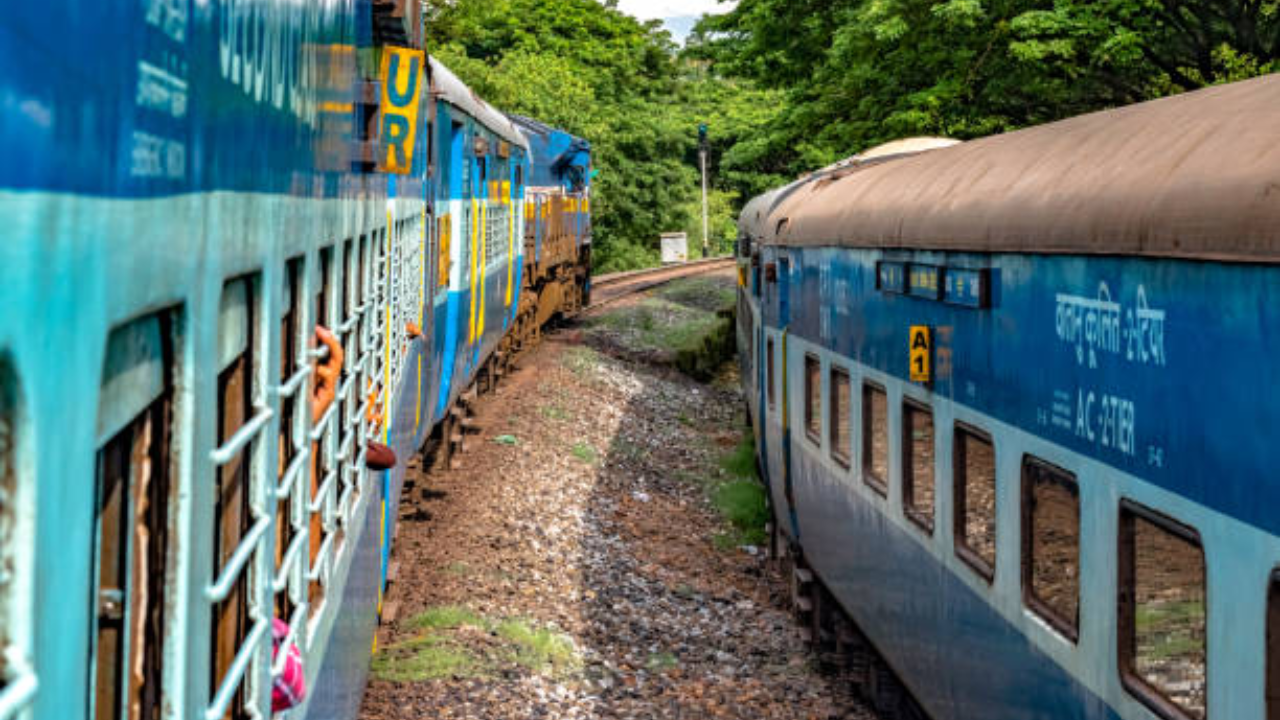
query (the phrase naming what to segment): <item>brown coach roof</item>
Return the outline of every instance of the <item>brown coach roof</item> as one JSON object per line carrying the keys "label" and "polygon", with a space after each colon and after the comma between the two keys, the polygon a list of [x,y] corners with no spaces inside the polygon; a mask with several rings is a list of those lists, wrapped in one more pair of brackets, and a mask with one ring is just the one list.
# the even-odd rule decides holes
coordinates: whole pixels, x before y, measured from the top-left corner
{"label": "brown coach roof", "polygon": [[777,206],[767,221],[766,242],[784,245],[919,248],[940,250],[1139,255],[1247,261],[1280,262],[1280,74],[1085,116],[898,159],[852,167],[799,188]]}

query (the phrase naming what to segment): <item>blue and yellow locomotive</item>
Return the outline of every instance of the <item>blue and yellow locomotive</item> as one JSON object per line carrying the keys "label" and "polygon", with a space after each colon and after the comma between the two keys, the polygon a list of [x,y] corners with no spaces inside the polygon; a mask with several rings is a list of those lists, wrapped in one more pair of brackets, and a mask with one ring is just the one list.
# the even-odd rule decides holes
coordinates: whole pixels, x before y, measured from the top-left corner
{"label": "blue and yellow locomotive", "polygon": [[[1270,461],[1280,423],[1274,358],[1280,350],[1280,77],[1272,76],[942,148],[907,145],[854,159],[754,201],[743,215],[739,249],[744,381],[781,547],[797,559],[796,584],[817,586],[800,609],[812,614],[818,641],[872,647],[879,656],[864,678],[875,703],[891,717],[1270,720],[1280,716],[1280,493]],[[885,672],[897,677],[906,693],[886,692]]]}
{"label": "blue and yellow locomotive", "polygon": [[[527,248],[527,180],[557,158],[538,158],[522,131],[423,52],[419,2],[233,0],[96,3],[11,4],[0,12],[0,219],[0,609],[0,720],[256,718],[272,717],[272,686],[289,657],[272,647],[297,648],[308,694],[288,718],[353,718],[363,692],[406,467],[479,378],[536,335],[538,321],[580,304],[588,288],[589,223],[560,224],[572,250],[544,265]],[[375,468],[388,449],[399,459],[388,471]]]}

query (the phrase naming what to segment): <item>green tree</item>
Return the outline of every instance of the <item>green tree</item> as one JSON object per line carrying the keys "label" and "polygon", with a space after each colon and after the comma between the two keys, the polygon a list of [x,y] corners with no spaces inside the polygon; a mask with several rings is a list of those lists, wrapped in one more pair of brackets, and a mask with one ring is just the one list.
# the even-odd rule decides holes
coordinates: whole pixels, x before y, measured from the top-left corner
{"label": "green tree", "polygon": [[[700,216],[696,129],[699,122],[711,122],[717,149],[713,157],[718,197],[733,198],[760,191],[782,176],[760,176],[756,169],[767,166],[769,156],[745,142],[773,119],[784,95],[778,91],[754,91],[751,81],[714,78],[678,58],[670,36],[655,23],[643,23],[595,0],[434,0],[427,14],[429,49],[486,99],[503,110],[531,116],[591,141],[596,171],[592,209],[596,239],[596,261],[600,269],[622,269],[657,261],[657,240],[660,232],[691,227]],[[719,221],[717,229],[732,239],[732,228]],[[732,205],[724,205],[723,218],[736,213]]]}
{"label": "green tree", "polygon": [[713,73],[749,79],[788,94],[785,109],[766,137],[753,142],[783,152],[792,173],[823,164],[884,141],[909,135],[940,134],[964,139],[999,132],[1275,70],[1280,49],[1280,13],[1277,0],[1195,1],[1149,0],[742,0],[731,13],[702,20],[685,55],[707,61]]}

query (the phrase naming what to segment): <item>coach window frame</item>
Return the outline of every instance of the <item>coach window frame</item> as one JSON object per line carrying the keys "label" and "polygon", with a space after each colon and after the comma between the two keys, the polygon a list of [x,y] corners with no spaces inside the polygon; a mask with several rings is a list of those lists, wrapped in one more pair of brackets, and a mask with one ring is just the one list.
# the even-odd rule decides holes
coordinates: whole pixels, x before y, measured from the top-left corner
{"label": "coach window frame", "polygon": [[[1021,470],[1021,591],[1024,605],[1061,635],[1073,643],[1078,643],[1081,606],[1081,551],[1082,527],[1080,485],[1077,474],[1028,453],[1022,457]],[[1052,484],[1066,490],[1075,502],[1076,520],[1075,528],[1075,618],[1067,618],[1047,600],[1039,596],[1035,589],[1036,547],[1036,488],[1037,484]]]}
{"label": "coach window frame", "polygon": [[[903,511],[908,520],[929,535],[934,534],[936,523],[935,517],[937,510],[938,471],[936,454],[937,436],[936,418],[931,406],[925,402],[904,396],[902,404],[901,423],[902,494]],[[927,417],[931,430],[930,442],[933,447],[934,457],[930,464],[932,495],[927,513],[919,511],[916,506],[917,479],[915,475],[915,448],[914,427],[911,419],[913,412]]]}
{"label": "coach window frame", "polygon": [[[180,445],[178,441],[179,386],[183,306],[174,306],[115,325],[108,336],[95,456],[94,503],[91,554],[91,598],[95,620],[91,643],[89,700],[93,718],[161,718],[163,701],[164,661],[172,616],[168,610],[176,591],[170,582],[178,559],[173,556],[175,499],[179,481]],[[133,375],[125,397],[107,391],[111,378]],[[136,382],[140,372],[158,377],[156,385],[144,392]],[[143,348],[149,334],[156,345],[145,351],[149,357],[132,356],[124,347]],[[104,635],[114,632],[111,659],[103,655]],[[129,409],[127,420],[110,412],[110,407]],[[140,665],[143,682],[135,689],[133,673]],[[146,531],[145,554],[140,554],[139,533]],[[115,702],[113,707],[102,706],[103,695]],[[138,397],[149,397],[141,406],[132,406]],[[103,586],[108,577],[116,582],[109,590]],[[139,648],[133,644],[140,634],[144,640]],[[150,372],[146,360],[158,364]],[[103,687],[103,680],[111,681],[115,687]],[[130,362],[127,371],[118,362]],[[103,427],[104,411],[109,423]]]}
{"label": "coach window frame", "polygon": [[[830,408],[829,429],[830,453],[833,460],[845,470],[851,469],[853,462],[853,424],[851,419],[852,409],[852,376],[848,369],[833,363],[829,373],[829,396]],[[846,399],[842,409],[838,396],[840,383],[837,378],[841,378],[846,391]],[[839,437],[842,425],[847,436],[843,440]]]}
{"label": "coach window frame", "polygon": [[[861,466],[863,482],[882,497],[889,498],[891,468],[890,461],[892,454],[892,434],[890,426],[889,397],[887,388],[882,384],[869,380],[864,380],[861,386],[860,414],[862,462]],[[871,395],[878,392],[884,399],[884,415],[883,420],[885,477],[881,477],[876,474],[875,469],[874,440],[875,430]]]}
{"label": "coach window frame", "polygon": [[[1193,527],[1150,507],[1128,498],[1121,498],[1117,526],[1117,580],[1116,595],[1117,609],[1116,638],[1117,666],[1123,688],[1156,715],[1166,720],[1209,720],[1212,716],[1209,711],[1209,629],[1210,607],[1208,575],[1208,558],[1200,533]],[[1197,717],[1141,675],[1134,666],[1137,656],[1137,553],[1135,524],[1141,520],[1198,551],[1201,562],[1203,588],[1204,658],[1204,713]]]}
{"label": "coach window frame", "polygon": [[776,378],[775,342],[773,337],[766,337],[766,388],[768,411],[773,412],[776,408]]}
{"label": "coach window frame", "polygon": [[[996,445],[991,434],[975,425],[957,421],[953,428],[952,464],[953,542],[956,555],[989,584],[993,584],[999,559],[998,544],[998,527],[999,465]],[[961,438],[962,435],[969,435],[991,447],[993,488],[992,511],[992,533],[993,557],[990,562],[968,543],[966,535],[966,521],[968,473],[964,457],[965,452]]]}
{"label": "coach window frame", "polygon": [[34,627],[17,623],[13,619],[33,616],[35,562],[34,544],[36,518],[34,513],[15,512],[16,508],[34,505],[34,483],[22,482],[34,477],[35,458],[28,458],[28,416],[22,378],[11,354],[0,349],[0,488],[4,493],[0,498],[0,558],[9,572],[0,578],[0,703],[5,704],[13,715],[23,717],[34,702],[39,686],[34,660]]}
{"label": "coach window frame", "polygon": [[[211,517],[212,578],[203,595],[210,604],[209,701],[205,717],[217,715],[239,719],[251,716],[248,699],[255,696],[257,675],[249,670],[256,647],[270,631],[269,617],[260,614],[264,609],[269,612],[275,602],[253,590],[255,583],[265,581],[257,573],[273,519],[259,503],[271,492],[275,471],[264,466],[269,438],[267,427],[275,413],[267,399],[266,386],[271,369],[262,362],[275,319],[265,322],[268,276],[259,268],[226,279],[221,286],[217,332],[218,343],[216,424],[214,428],[216,448],[210,456],[213,466],[213,503]],[[227,332],[235,327],[224,323],[238,312],[226,303],[237,285],[243,285],[244,345],[223,369],[223,342],[233,337]],[[224,608],[239,608],[239,621],[231,626],[233,639],[226,645],[218,645],[223,633]],[[240,512],[233,516],[223,504],[227,487],[241,481]],[[228,518],[241,520],[229,547],[222,547]],[[255,619],[251,606],[264,598],[268,602]],[[229,393],[234,389],[232,380],[238,375],[242,384],[234,398]],[[218,668],[222,650],[231,652],[223,669]],[[236,406],[229,405],[229,398],[236,400]]]}
{"label": "coach window frame", "polygon": [[804,403],[803,416],[806,439],[816,447],[822,447],[822,363],[820,358],[812,353],[805,353],[804,362]]}
{"label": "coach window frame", "polygon": [[1265,672],[1264,692],[1265,716],[1267,720],[1280,720],[1280,568],[1274,568],[1269,575],[1268,582],[1265,636]]}

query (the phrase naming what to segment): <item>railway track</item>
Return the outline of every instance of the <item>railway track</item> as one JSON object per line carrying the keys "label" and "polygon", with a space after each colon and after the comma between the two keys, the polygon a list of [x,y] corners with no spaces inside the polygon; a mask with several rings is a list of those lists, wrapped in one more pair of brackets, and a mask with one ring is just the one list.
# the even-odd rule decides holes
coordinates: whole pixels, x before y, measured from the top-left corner
{"label": "railway track", "polygon": [[587,309],[596,309],[633,294],[659,286],[681,278],[699,275],[732,267],[735,261],[732,255],[689,262],[681,265],[605,275],[594,278],[592,282],[592,302]]}

